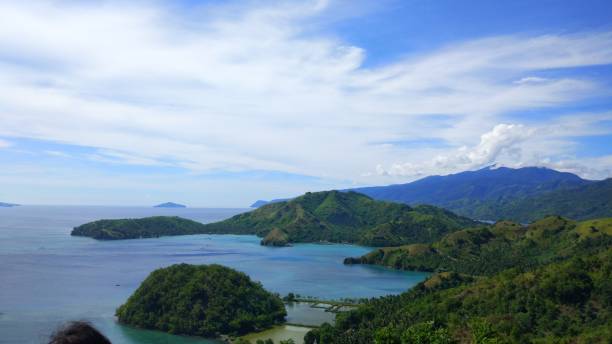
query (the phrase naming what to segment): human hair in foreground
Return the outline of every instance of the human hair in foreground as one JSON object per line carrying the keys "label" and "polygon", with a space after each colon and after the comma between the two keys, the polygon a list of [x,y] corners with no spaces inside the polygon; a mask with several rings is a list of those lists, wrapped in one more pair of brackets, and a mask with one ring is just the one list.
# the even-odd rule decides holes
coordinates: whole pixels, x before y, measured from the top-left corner
{"label": "human hair in foreground", "polygon": [[70,322],[64,325],[53,334],[48,344],[111,344],[111,342],[102,334],[87,322],[81,321],[73,321],[75,322]]}

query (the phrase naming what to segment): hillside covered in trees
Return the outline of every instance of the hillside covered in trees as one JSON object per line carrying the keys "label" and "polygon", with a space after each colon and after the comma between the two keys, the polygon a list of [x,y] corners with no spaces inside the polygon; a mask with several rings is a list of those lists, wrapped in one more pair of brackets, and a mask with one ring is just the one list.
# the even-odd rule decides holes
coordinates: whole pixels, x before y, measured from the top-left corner
{"label": "hillside covered in trees", "polygon": [[489,228],[477,228],[452,233],[432,245],[411,245],[403,247],[377,250],[352,262],[375,263],[400,268],[439,271],[427,280],[401,295],[371,299],[357,309],[338,316],[334,326],[326,325],[308,333],[305,343],[390,343],[395,344],[426,343],[608,343],[612,335],[612,223],[612,218],[580,222],[576,222],[559,217],[547,217],[526,227],[510,222],[501,222]]}
{"label": "hillside covered in trees", "polygon": [[[264,237],[273,229],[275,234],[268,239],[281,238],[284,242],[345,242],[376,246],[389,246],[421,242],[432,242],[451,232],[475,225],[474,221],[433,206],[420,206],[412,207],[402,204],[376,201],[367,196],[353,192],[326,191],[305,194],[292,200],[268,204],[250,212],[237,215],[224,221],[205,225],[205,231],[209,233],[228,234],[254,234]],[[274,244],[272,240],[265,240],[265,243]]]}
{"label": "hillside covered in trees", "polygon": [[250,332],[263,329],[284,321],[286,310],[280,298],[268,292],[258,283],[253,282],[246,274],[218,265],[198,265],[179,264],[156,270],[150,274],[124,305],[117,308],[116,315],[121,323],[143,328],[158,330],[175,334],[182,334],[206,337],[217,337],[223,334],[240,335]]}
{"label": "hillside covered in trees", "polygon": [[507,219],[526,223],[551,214],[557,214],[566,217],[578,220],[592,219],[612,216],[612,178],[595,182],[584,185],[546,192],[541,194],[530,197],[525,197],[514,200],[489,205],[491,218],[498,219]]}
{"label": "hillside covered in trees", "polygon": [[411,205],[428,204],[442,207],[463,216],[481,220],[494,220],[508,219],[523,223],[527,223],[548,215],[560,215],[579,220],[612,216],[612,180],[596,181],[585,180],[573,174],[540,167],[528,167],[516,169],[503,167],[497,168],[488,167],[477,171],[469,171],[443,176],[430,176],[410,183],[352,189],[354,191],[365,194],[375,199],[403,203]]}
{"label": "hillside covered in trees", "polygon": [[346,264],[371,264],[382,265],[398,269],[428,271],[450,271],[473,275],[490,275],[515,266],[530,267],[598,250],[612,244],[612,218],[607,218],[578,222],[556,216],[550,216],[526,226],[507,221],[501,221],[492,226],[468,229],[454,232],[431,244],[416,244],[377,249],[361,257],[344,259]]}

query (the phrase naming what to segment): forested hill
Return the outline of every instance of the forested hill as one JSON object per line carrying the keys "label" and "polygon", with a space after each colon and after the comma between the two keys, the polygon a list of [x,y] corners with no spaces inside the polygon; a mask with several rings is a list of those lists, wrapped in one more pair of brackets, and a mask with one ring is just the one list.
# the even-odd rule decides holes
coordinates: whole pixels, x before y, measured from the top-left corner
{"label": "forested hill", "polygon": [[526,226],[508,221],[499,222],[492,226],[457,231],[447,235],[433,244],[417,244],[377,249],[359,258],[346,258],[345,264],[371,264],[382,265],[398,269],[429,271],[450,271],[473,275],[491,275],[512,267],[520,266],[526,268],[588,252],[612,245],[612,218],[607,218],[578,222],[552,215]]}
{"label": "forested hill", "polygon": [[502,344],[551,343],[608,344],[612,334],[612,251],[609,247],[595,253],[580,255],[531,269],[515,268],[487,277],[475,278],[455,273],[439,273],[400,296],[389,296],[370,300],[356,310],[338,315],[335,326],[325,325],[307,335],[307,344],[317,341],[332,344],[401,343],[497,343]]}
{"label": "forested hill", "polygon": [[491,207],[490,213],[492,218],[519,221],[524,223],[533,221],[544,216],[552,214],[557,214],[577,220],[582,220],[606,217],[612,217],[612,177],[606,180],[594,182],[579,186],[546,192],[535,196],[522,198],[512,201],[504,202],[495,207]]}
{"label": "forested hill", "polygon": [[345,242],[376,246],[387,246],[421,242],[432,242],[453,231],[476,225],[472,220],[458,216],[448,211],[431,206],[422,206],[412,207],[402,204],[376,201],[367,196],[353,192],[326,191],[306,194],[288,201],[268,204],[250,212],[238,215],[223,221],[205,225],[207,233],[255,234],[263,237],[275,228],[276,237],[281,237],[288,242]]}
{"label": "forested hill", "polygon": [[356,310],[338,315],[335,326],[325,325],[307,335],[307,344],[317,342],[350,344],[383,343],[609,343],[612,333],[612,218],[577,222],[556,216],[545,218],[526,227],[506,221],[487,228],[471,229],[452,233],[432,245],[412,245],[396,248],[376,250],[363,258],[363,263],[378,263],[398,268],[440,271],[411,290],[397,296],[388,296],[370,300]]}
{"label": "forested hill", "polygon": [[217,337],[223,334],[239,335],[254,331],[259,331],[285,321],[286,311],[280,298],[264,289],[261,284],[253,281],[244,273],[219,265],[198,265],[179,264],[153,271],[142,283],[125,304],[119,307],[116,312],[119,322],[141,328],[158,330],[171,333],[208,337]]}
{"label": "forested hill", "polygon": [[[475,171],[470,171],[444,176],[431,176],[410,183],[386,186],[351,189],[379,200],[384,200],[410,204],[429,204],[442,207],[461,215],[480,220],[490,220],[511,219],[525,223],[546,215],[561,215],[572,218],[583,219],[604,216],[612,216],[612,207],[600,207],[601,201],[605,200],[610,206],[612,194],[607,191],[610,185],[582,179],[574,174],[556,171],[551,169],[535,167],[528,167],[516,169],[502,167],[498,168],[490,167]],[[579,189],[586,195],[574,200],[580,205],[573,209],[564,205],[564,201],[567,197],[567,193]],[[546,206],[539,202],[539,196],[550,201]],[[592,188],[586,188],[593,183]]]}

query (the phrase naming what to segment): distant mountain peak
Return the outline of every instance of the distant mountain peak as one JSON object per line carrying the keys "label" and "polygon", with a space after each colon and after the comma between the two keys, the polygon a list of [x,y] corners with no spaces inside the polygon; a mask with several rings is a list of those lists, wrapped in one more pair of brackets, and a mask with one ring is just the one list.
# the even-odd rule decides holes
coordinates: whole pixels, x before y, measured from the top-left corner
{"label": "distant mountain peak", "polygon": [[[507,167],[493,164],[480,169],[441,176],[430,176],[408,183],[385,186],[358,188],[353,190],[370,196],[375,199],[411,204],[430,204],[445,208],[461,215],[481,220],[496,220],[501,217],[501,208],[511,212],[514,203],[555,191],[568,190],[589,186],[596,182],[583,179],[573,173],[557,171],[546,167],[533,166],[517,168]],[[519,217],[518,221],[529,221],[531,217],[527,218]],[[587,215],[580,213],[577,217],[582,218]],[[605,190],[600,186],[597,190]]]}

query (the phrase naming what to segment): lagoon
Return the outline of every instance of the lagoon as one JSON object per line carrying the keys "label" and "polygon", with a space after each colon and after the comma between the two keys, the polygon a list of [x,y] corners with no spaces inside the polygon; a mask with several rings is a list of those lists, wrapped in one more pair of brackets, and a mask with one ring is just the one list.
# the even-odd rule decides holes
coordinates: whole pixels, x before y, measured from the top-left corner
{"label": "lagoon", "polygon": [[[72,228],[83,223],[104,218],[132,218],[156,215],[175,215],[206,223],[223,219],[249,209],[113,207],[49,206],[23,206],[0,209],[0,319],[0,343],[42,343],[57,326],[68,320],[88,320],[98,327],[115,343],[215,343],[204,339],[174,336],[152,331],[146,331],[118,325],[114,318],[114,309],[122,304],[152,270],[177,263],[207,264],[218,263],[243,271],[272,291],[284,295],[291,292],[323,299],[374,297],[402,292],[424,279],[428,274],[396,271],[383,268],[359,265],[342,265],[343,257],[365,254],[370,248],[351,245],[332,245],[300,244],[289,247],[267,247],[259,245],[260,238],[253,236],[219,235],[200,235],[114,241],[102,241],[69,235]],[[288,312],[291,322],[310,321],[311,314],[297,308]]]}

